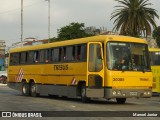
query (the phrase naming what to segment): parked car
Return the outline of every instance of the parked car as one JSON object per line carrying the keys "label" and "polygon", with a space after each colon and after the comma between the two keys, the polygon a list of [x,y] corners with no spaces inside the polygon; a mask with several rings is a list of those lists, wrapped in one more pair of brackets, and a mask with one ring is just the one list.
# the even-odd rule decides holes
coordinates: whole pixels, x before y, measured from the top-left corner
{"label": "parked car", "polygon": [[5,84],[7,83],[7,71],[0,71],[0,83]]}
{"label": "parked car", "polygon": [[0,83],[5,84],[7,83],[7,77],[5,75],[1,75],[0,78]]}

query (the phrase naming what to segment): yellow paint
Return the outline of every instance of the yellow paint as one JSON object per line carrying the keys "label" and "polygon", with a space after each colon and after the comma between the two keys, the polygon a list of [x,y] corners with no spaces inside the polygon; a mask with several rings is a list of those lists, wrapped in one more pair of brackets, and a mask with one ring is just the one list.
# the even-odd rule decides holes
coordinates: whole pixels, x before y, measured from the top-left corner
{"label": "yellow paint", "polygon": [[[23,79],[24,79],[28,82],[32,79],[37,83],[46,84],[50,84],[73,85],[71,84],[74,76],[77,82],[82,80],[85,81],[88,86],[88,75],[91,74],[96,74],[100,75],[103,79],[103,87],[114,87],[126,89],[130,89],[139,88],[144,89],[153,87],[152,86],[152,73],[150,72],[146,72],[144,73],[140,71],[127,72],[127,71],[121,72],[123,71],[111,71],[107,70],[106,63],[106,43],[109,41],[131,42],[134,42],[148,44],[145,40],[137,38],[123,36],[103,35],[101,36],[97,36],[91,37],[72,40],[57,42],[46,44],[41,45],[24,47],[20,48],[10,49],[10,53],[26,51],[32,50],[45,49],[57,47],[62,46],[74,45],[79,44],[93,42],[103,43],[104,47],[103,60],[103,68],[101,71],[93,73],[88,71],[87,62],[63,63],[59,63],[64,65],[68,64],[68,70],[56,70],[54,69],[54,65],[58,65],[58,63],[46,64],[32,65],[8,66],[8,82],[16,82],[15,79],[18,74],[18,72],[22,67],[24,74]],[[113,81],[113,79],[118,79],[117,80]]]}
{"label": "yellow paint", "polygon": [[[151,66],[151,68],[153,75],[153,87],[152,91],[155,92],[160,93],[160,66]],[[149,48],[149,51],[152,52],[160,52],[160,49],[158,48]],[[158,60],[159,61],[160,63],[160,60]]]}

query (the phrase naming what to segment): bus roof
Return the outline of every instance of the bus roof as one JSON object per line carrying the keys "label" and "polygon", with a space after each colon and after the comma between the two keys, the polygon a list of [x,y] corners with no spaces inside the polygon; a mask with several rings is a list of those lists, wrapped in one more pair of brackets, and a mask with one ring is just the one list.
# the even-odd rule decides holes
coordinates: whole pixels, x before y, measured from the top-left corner
{"label": "bus roof", "polygon": [[147,44],[147,41],[144,39],[137,38],[125,36],[115,35],[100,35],[98,36],[94,36],[90,37],[82,38],[75,39],[62,41],[54,42],[46,44],[37,45],[31,46],[25,46],[17,48],[14,48],[10,49],[10,53],[15,52],[23,51],[34,50],[41,49],[45,49],[53,47],[67,46],[68,45],[81,44],[89,42],[95,42],[114,41],[129,42],[143,43]]}
{"label": "bus roof", "polygon": [[149,51],[153,52],[160,51],[160,48],[149,48]]}

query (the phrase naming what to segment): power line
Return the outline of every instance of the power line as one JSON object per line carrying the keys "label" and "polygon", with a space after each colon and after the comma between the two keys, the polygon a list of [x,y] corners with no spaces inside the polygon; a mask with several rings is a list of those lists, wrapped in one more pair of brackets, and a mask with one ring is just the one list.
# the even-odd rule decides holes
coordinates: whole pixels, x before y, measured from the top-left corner
{"label": "power line", "polygon": [[[18,8],[16,9],[9,10],[2,12],[0,12],[0,14],[4,14],[16,11],[21,9],[22,8]],[[35,6],[44,2],[46,1],[41,1],[43,2],[38,2],[33,4],[24,6],[26,9],[26,7],[30,7]]]}

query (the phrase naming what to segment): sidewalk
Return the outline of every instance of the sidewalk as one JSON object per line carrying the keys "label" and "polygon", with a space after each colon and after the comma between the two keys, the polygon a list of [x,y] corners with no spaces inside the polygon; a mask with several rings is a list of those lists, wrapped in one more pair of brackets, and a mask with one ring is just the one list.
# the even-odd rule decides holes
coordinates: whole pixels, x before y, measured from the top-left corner
{"label": "sidewalk", "polygon": [[7,86],[7,84],[4,84],[0,83],[0,86]]}

